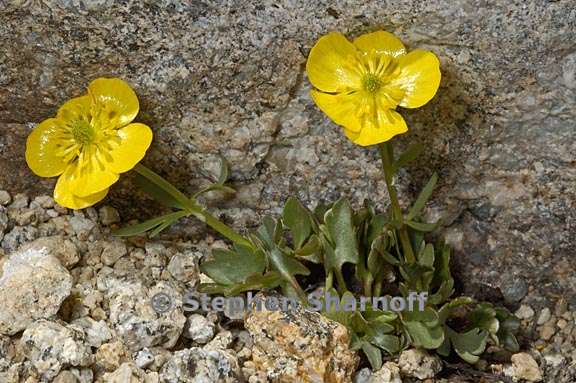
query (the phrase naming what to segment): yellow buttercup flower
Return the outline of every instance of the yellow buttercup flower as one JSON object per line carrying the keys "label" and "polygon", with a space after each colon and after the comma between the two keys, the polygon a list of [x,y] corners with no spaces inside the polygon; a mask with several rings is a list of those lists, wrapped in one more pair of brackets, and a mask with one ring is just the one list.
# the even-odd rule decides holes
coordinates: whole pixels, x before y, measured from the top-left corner
{"label": "yellow buttercup flower", "polygon": [[392,34],[384,31],[361,35],[351,43],[342,34],[334,32],[320,38],[311,51],[308,58],[306,68],[309,80],[316,89],[310,92],[317,106],[337,124],[343,126],[346,136],[358,145],[366,146],[387,141],[396,135],[406,132],[408,127],[401,115],[395,111],[395,107],[416,108],[427,103],[435,94],[439,86],[441,76],[438,58],[430,51],[417,50],[407,53],[401,41]]}
{"label": "yellow buttercup flower", "polygon": [[132,169],[144,156],[152,140],[152,130],[142,123],[131,123],[139,112],[139,104],[136,94],[126,82],[115,78],[100,78],[91,82],[86,95],[69,100],[58,111],[56,117],[45,120],[35,127],[27,139],[26,152],[26,161],[33,172],[42,177],[52,177],[59,176],[54,192],[54,200],[62,206],[74,209],[81,209],[92,205],[103,199],[108,192],[109,187],[119,179],[119,174]]}

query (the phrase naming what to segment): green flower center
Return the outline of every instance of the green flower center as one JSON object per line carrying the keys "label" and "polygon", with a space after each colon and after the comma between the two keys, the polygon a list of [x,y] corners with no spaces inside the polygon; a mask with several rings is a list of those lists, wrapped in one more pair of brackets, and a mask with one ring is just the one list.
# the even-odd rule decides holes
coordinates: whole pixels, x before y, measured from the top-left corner
{"label": "green flower center", "polygon": [[382,85],[380,79],[376,76],[372,74],[367,74],[363,79],[362,84],[363,82],[363,88],[367,91],[371,93],[373,93],[377,91],[381,86]]}
{"label": "green flower center", "polygon": [[93,128],[90,123],[84,120],[79,120],[73,125],[71,130],[74,140],[78,143],[83,145],[87,144],[92,143],[95,137],[95,132]]}

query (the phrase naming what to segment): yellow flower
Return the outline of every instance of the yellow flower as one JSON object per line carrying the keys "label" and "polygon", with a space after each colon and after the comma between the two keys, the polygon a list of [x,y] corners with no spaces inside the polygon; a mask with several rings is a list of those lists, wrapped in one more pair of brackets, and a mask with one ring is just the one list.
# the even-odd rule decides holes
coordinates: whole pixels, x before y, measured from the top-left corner
{"label": "yellow flower", "polygon": [[81,209],[92,205],[103,199],[108,192],[108,188],[119,179],[119,174],[132,169],[144,156],[152,140],[152,130],[142,123],[130,123],[139,112],[139,103],[136,95],[126,82],[115,78],[100,78],[91,82],[86,95],[69,100],[58,111],[56,117],[45,120],[35,127],[27,139],[26,152],[26,161],[33,172],[42,177],[50,177],[59,176],[54,192],[55,201],[63,206],[74,209]]}
{"label": "yellow flower", "polygon": [[403,43],[391,33],[380,31],[360,36],[351,43],[342,34],[334,32],[320,38],[311,51],[308,58],[306,68],[309,80],[316,89],[310,92],[317,106],[337,124],[343,126],[346,136],[358,145],[366,146],[383,142],[389,140],[396,135],[407,131],[407,126],[401,115],[395,111],[395,107],[416,108],[427,103],[435,94],[439,85],[441,76],[438,58],[430,51],[417,50],[407,53]]}

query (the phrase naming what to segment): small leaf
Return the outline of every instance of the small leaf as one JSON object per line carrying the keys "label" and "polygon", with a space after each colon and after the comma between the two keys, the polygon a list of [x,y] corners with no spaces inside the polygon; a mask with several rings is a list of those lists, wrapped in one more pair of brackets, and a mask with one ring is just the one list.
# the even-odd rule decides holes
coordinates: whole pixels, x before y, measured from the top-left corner
{"label": "small leaf", "polygon": [[163,204],[164,206],[179,209],[184,209],[184,207],[174,196],[164,189],[157,184],[153,183],[149,179],[138,173],[137,173],[135,177],[135,182],[138,186],[141,189],[157,201]]}
{"label": "small leaf", "polygon": [[410,221],[417,217],[421,213],[425,206],[428,200],[431,196],[438,179],[437,173],[434,173],[424,188],[423,188],[409,212],[406,219]]}
{"label": "small leaf", "polygon": [[223,185],[227,182],[229,178],[231,173],[229,164],[225,157],[221,156],[220,157],[220,167],[219,176],[217,182],[218,184]]}
{"label": "small leaf", "polygon": [[443,343],[444,339],[444,332],[441,326],[428,327],[422,322],[405,322],[405,326],[409,334],[413,341],[413,345],[417,347],[422,347],[428,349],[435,349],[439,347]]}
{"label": "small leaf", "polygon": [[285,206],[283,212],[283,223],[289,228],[292,235],[295,249],[300,249],[306,240],[310,235],[312,231],[312,221],[311,214],[296,198],[290,197]]}
{"label": "small leaf", "polygon": [[380,369],[382,365],[382,355],[380,349],[372,345],[369,342],[365,341],[362,344],[362,350],[366,356],[373,370],[376,371]]}
{"label": "small leaf", "polygon": [[269,272],[265,274],[253,274],[247,277],[247,279],[242,283],[234,285],[231,287],[227,286],[222,292],[227,296],[234,296],[246,291],[260,290],[267,289],[272,289],[280,286],[283,280],[279,273],[275,272]]}
{"label": "small leaf", "polygon": [[391,355],[397,353],[401,349],[400,339],[394,335],[377,333],[373,335],[368,338],[371,343],[379,347]]}
{"label": "small leaf", "polygon": [[481,355],[485,349],[488,336],[487,332],[478,328],[476,328],[464,333],[458,333],[446,326],[446,330],[447,336],[449,336],[453,347],[456,352],[462,359],[471,364],[476,363],[479,359],[479,355]]}
{"label": "small leaf", "polygon": [[357,242],[352,223],[352,209],[349,203],[346,199],[339,199],[331,209],[326,212],[324,220],[327,230],[329,233],[331,241],[334,245],[334,250],[333,257],[326,257],[326,267],[329,269],[341,269],[344,263],[348,263],[357,264],[359,260],[359,255]]}
{"label": "small leaf", "polygon": [[225,193],[233,194],[236,193],[236,190],[228,186],[220,184],[212,184],[208,186],[195,193],[192,197],[194,200],[203,194],[216,190],[221,191]]}
{"label": "small leaf", "polygon": [[416,230],[423,232],[429,232],[433,231],[439,227],[440,223],[440,220],[435,223],[428,223],[418,222],[407,220],[409,221],[405,221],[405,224]]}
{"label": "small leaf", "polygon": [[226,285],[230,285],[244,282],[250,275],[263,272],[266,265],[264,254],[260,251],[253,252],[249,251],[244,251],[241,253],[224,249],[214,249],[212,253],[213,257],[207,261],[203,262],[200,266],[201,271],[213,280],[218,283]]}
{"label": "small leaf", "polygon": [[167,222],[173,222],[178,219],[188,215],[188,213],[184,211],[180,211],[171,213],[130,226],[116,230],[113,233],[114,236],[133,236],[137,235],[142,234],[159,226],[161,226]]}

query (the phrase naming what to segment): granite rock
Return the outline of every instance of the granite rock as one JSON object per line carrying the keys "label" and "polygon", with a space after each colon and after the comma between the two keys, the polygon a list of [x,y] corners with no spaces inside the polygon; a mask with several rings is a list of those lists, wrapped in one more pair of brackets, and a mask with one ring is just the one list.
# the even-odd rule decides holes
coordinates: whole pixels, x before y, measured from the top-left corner
{"label": "granite rock", "polygon": [[350,381],[358,363],[358,356],[348,348],[349,336],[346,327],[323,316],[319,313],[305,310],[299,305],[288,311],[270,311],[262,304],[262,310],[251,310],[247,316],[245,324],[253,339],[252,360],[257,371],[275,382],[312,381],[320,381],[336,383]]}
{"label": "granite rock", "polygon": [[0,300],[3,304],[0,313],[0,333],[12,335],[26,328],[37,319],[49,318],[55,315],[59,309],[62,302],[70,293],[72,285],[72,278],[68,272],[51,252],[49,247],[44,246],[44,242],[40,242],[27,246],[21,250],[11,255],[3,265],[0,280]]}

